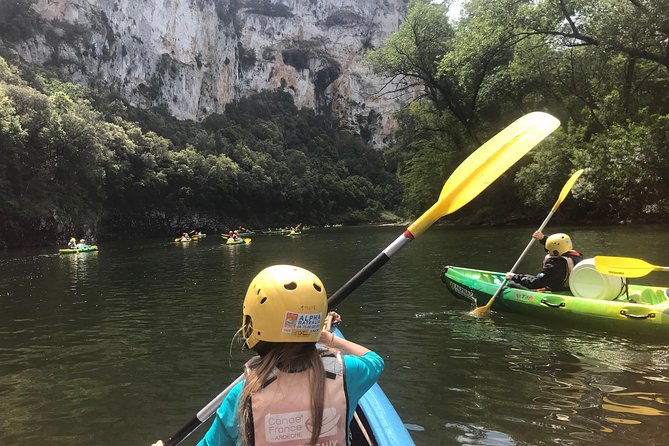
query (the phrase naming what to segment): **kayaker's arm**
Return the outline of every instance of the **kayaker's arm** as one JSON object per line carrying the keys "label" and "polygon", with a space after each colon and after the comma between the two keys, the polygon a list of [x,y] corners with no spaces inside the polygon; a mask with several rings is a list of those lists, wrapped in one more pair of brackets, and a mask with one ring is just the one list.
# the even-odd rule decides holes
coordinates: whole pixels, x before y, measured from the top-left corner
{"label": "kayaker's arm", "polygon": [[319,339],[319,344],[341,351],[345,354],[349,354],[360,357],[371,351],[363,346],[342,338],[338,337],[333,333],[327,330],[323,330]]}
{"label": "kayaker's arm", "polygon": [[543,270],[536,276],[525,274],[513,274],[510,278],[508,272],[506,277],[514,282],[519,284],[528,289],[538,289],[547,288],[557,290],[561,288],[562,281],[566,274],[566,260],[559,257],[550,257],[545,263]]}
{"label": "kayaker's arm", "polygon": [[512,282],[519,284],[528,289],[537,289],[546,287],[548,281],[544,272],[542,272],[535,276],[527,274],[513,274],[510,278]]}

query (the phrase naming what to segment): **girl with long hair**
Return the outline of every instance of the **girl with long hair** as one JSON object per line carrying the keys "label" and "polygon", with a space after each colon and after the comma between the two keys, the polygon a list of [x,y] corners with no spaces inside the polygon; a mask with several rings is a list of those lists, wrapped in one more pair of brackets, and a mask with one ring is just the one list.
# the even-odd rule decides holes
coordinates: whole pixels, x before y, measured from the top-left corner
{"label": "girl with long hair", "polygon": [[384,366],[382,358],[365,347],[336,336],[323,328],[327,317],[339,318],[336,313],[327,314],[327,296],[322,282],[316,275],[303,268],[287,265],[275,265],[262,270],[252,281],[245,296],[241,331],[247,348],[254,350],[258,355],[246,363],[244,379],[230,391],[217,411],[212,426],[197,446],[294,446],[343,445],[349,442],[349,426],[358,402],[369,388],[378,381]]}

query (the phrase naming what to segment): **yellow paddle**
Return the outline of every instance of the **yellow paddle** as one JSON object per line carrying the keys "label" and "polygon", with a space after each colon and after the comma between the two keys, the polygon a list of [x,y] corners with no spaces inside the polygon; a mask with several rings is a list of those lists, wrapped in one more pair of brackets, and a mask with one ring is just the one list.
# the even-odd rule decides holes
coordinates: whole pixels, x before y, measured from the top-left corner
{"label": "yellow paddle", "polygon": [[[543,230],[560,205],[566,197],[575,183],[584,171],[584,169],[580,169],[573,174],[564,185],[557,200],[541,225],[538,229],[538,231],[543,231]],[[484,306],[478,307],[471,311],[472,316],[480,317],[488,314],[495,300],[509,281],[510,280],[505,278],[492,297]],[[514,273],[523,259],[534,243],[534,238],[531,238],[529,242],[512,268],[510,272]]]}
{"label": "yellow paddle", "polygon": [[330,309],[334,308],[349,294],[382,266],[400,249],[409,242],[418,237],[438,219],[454,212],[472,200],[537,144],[556,129],[560,124],[559,120],[548,114],[540,112],[534,112],[521,117],[484,144],[460,164],[447,180],[436,203],[407,228],[408,229],[328,299]]}
{"label": "yellow paddle", "polygon": [[[393,242],[328,299],[328,308],[332,309],[389,260],[391,256],[413,239],[419,236],[438,219],[459,209],[472,200],[537,144],[555,130],[561,124],[556,118],[543,112],[534,112],[521,117],[484,144],[467,158],[453,173],[446,182],[436,203],[413,223]],[[242,379],[241,375],[236,381],[226,388],[164,444],[171,446],[178,444],[212,415],[232,388]]]}
{"label": "yellow paddle", "polygon": [[653,265],[643,260],[634,258],[607,256],[595,256],[594,260],[595,268],[601,273],[617,277],[636,278],[645,276],[654,271],[669,271],[669,267],[665,267]]}

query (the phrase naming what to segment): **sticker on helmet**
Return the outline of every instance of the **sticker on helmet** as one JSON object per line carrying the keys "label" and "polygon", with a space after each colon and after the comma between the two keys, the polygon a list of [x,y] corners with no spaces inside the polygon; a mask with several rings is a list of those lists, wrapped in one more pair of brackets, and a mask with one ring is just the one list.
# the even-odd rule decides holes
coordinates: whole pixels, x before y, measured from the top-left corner
{"label": "sticker on helmet", "polygon": [[302,313],[286,312],[282,332],[297,335],[308,335],[320,332],[322,328],[322,313]]}

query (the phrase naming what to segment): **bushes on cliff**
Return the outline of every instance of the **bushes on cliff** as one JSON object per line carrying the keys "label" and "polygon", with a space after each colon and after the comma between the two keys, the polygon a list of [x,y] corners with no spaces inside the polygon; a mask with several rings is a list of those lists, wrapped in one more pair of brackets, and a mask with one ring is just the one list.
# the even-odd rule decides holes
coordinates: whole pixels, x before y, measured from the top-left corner
{"label": "bushes on cliff", "polygon": [[353,220],[374,218],[392,202],[388,199],[397,193],[397,183],[385,169],[381,154],[364,145],[358,138],[340,133],[311,111],[295,109],[290,96],[265,94],[233,104],[225,115],[212,116],[202,124],[176,120],[159,111],[142,111],[85,90],[73,84],[60,82],[32,72],[28,83],[17,70],[0,58],[0,197],[0,210],[5,224],[11,228],[3,237],[20,239],[38,231],[52,237],[87,228],[123,230],[130,221],[147,221],[147,215],[161,215],[182,220],[192,214],[207,215],[225,225],[243,220],[260,224],[317,223],[348,216]]}

